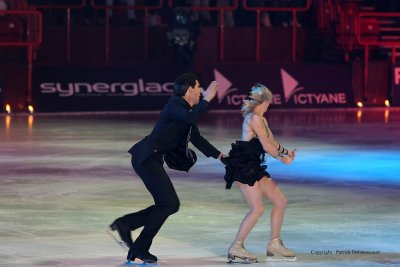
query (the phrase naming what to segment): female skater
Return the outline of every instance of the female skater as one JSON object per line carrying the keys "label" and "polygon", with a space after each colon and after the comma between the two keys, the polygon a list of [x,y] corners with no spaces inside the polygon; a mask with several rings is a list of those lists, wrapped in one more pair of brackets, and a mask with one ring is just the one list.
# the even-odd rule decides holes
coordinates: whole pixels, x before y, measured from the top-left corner
{"label": "female skater", "polygon": [[271,237],[267,247],[267,253],[268,259],[275,258],[279,255],[290,260],[295,260],[295,252],[286,248],[280,238],[281,231],[287,199],[275,181],[271,179],[270,174],[265,170],[267,166],[263,165],[265,152],[285,164],[289,164],[294,160],[295,154],[295,150],[289,151],[279,144],[275,139],[263,115],[267,110],[269,106],[273,95],[268,88],[261,84],[258,84],[252,87],[248,99],[244,101],[241,109],[244,119],[242,126],[242,134],[241,141],[236,141],[229,153],[229,157],[222,159],[226,165],[226,170],[225,179],[227,183],[225,188],[230,189],[233,183],[236,182],[249,207],[249,211],[242,221],[241,225],[233,242],[229,249],[228,258],[229,262],[235,262],[235,257],[247,263],[258,262],[256,255],[250,253],[244,248],[243,244],[246,238],[264,211],[263,202],[263,197],[267,197],[272,202],[271,221]]}

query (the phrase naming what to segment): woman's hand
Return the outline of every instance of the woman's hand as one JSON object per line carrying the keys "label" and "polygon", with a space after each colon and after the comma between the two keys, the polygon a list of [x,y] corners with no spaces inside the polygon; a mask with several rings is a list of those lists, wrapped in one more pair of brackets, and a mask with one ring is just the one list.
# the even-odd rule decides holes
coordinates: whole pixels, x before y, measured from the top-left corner
{"label": "woman's hand", "polygon": [[287,165],[292,163],[294,159],[294,157],[287,156],[283,156],[281,160],[281,162]]}
{"label": "woman's hand", "polygon": [[298,150],[296,149],[289,151],[287,156],[294,159],[296,151]]}

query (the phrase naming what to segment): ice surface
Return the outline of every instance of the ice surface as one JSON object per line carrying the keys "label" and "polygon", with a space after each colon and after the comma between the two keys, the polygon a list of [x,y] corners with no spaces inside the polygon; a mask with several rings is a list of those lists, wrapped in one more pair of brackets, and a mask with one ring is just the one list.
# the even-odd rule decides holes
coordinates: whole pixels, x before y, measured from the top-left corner
{"label": "ice surface", "polygon": [[[130,166],[130,158],[127,152],[131,145],[150,132],[156,119],[156,114],[101,114],[48,115],[38,114],[33,117],[26,115],[0,116],[0,266],[122,266],[127,253],[107,235],[103,228],[119,216],[152,205],[152,198]],[[298,148],[297,159],[288,167],[268,157],[269,171],[289,198],[282,235],[285,245],[298,253],[297,262],[265,262],[265,250],[269,234],[269,217],[270,203],[266,200],[266,211],[246,241],[246,248],[260,257],[257,266],[350,266],[354,267],[385,266],[400,266],[400,110],[368,109],[362,111],[354,110],[270,111],[267,115],[271,129],[279,142],[289,148]],[[169,218],[154,241],[151,252],[159,257],[159,266],[226,266],[227,250],[247,209],[240,193],[236,187],[226,191],[223,179],[224,169],[219,161],[208,159],[198,152],[199,161],[189,174],[169,170],[181,202],[181,210]],[[240,136],[241,115],[237,113],[210,113],[201,121],[200,131],[217,147],[227,154],[231,144]]]}

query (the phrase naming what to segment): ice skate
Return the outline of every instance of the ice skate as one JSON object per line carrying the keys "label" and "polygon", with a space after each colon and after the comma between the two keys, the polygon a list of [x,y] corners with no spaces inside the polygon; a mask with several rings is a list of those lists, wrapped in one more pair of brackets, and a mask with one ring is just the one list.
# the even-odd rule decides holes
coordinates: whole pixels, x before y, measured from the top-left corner
{"label": "ice skate", "polygon": [[127,244],[121,240],[115,235],[114,234],[114,233],[111,228],[107,227],[104,228],[108,235],[123,248],[126,250],[129,250],[129,248]]}
{"label": "ice skate", "polygon": [[243,245],[243,241],[234,241],[229,249],[228,256],[228,263],[256,263],[258,262],[257,258],[255,254],[252,254],[247,251],[246,250]]}
{"label": "ice skate", "polygon": [[136,255],[136,254],[133,250],[133,248],[130,248],[128,253],[127,260],[124,265],[127,266],[131,265],[134,266],[156,266],[157,264],[158,258],[154,255],[149,252],[145,252],[140,254],[141,255]]}
{"label": "ice skate", "polygon": [[282,240],[278,237],[278,238],[271,239],[267,247],[267,256],[266,260],[269,261],[295,261],[296,259],[296,253],[293,251],[286,248],[283,244]]}
{"label": "ice skate", "polygon": [[158,263],[153,261],[147,260],[143,260],[145,261],[138,259],[133,260],[135,261],[128,261],[124,263],[124,266],[156,266],[157,264]]}
{"label": "ice skate", "polygon": [[[126,249],[129,250],[130,247],[132,243],[131,232],[129,228],[125,224],[121,222],[117,219],[108,227],[105,228],[106,232],[121,246]],[[119,237],[118,238],[116,234],[114,234],[114,230],[118,232]]]}

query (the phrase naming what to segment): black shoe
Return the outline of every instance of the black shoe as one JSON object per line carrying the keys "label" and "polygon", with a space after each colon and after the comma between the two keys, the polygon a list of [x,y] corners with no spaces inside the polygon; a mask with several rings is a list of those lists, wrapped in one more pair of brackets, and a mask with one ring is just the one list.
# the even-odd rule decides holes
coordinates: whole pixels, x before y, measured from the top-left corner
{"label": "black shoe", "polygon": [[139,259],[143,261],[145,263],[157,263],[158,259],[155,255],[152,254],[147,251],[146,252],[136,253],[134,252],[132,247],[131,247],[128,253],[127,258],[128,261],[134,261],[135,259]]}
{"label": "black shoe", "polygon": [[128,226],[119,219],[116,219],[113,223],[109,225],[110,229],[113,231],[117,230],[118,233],[122,241],[129,247],[131,247],[132,243],[131,232]]}

